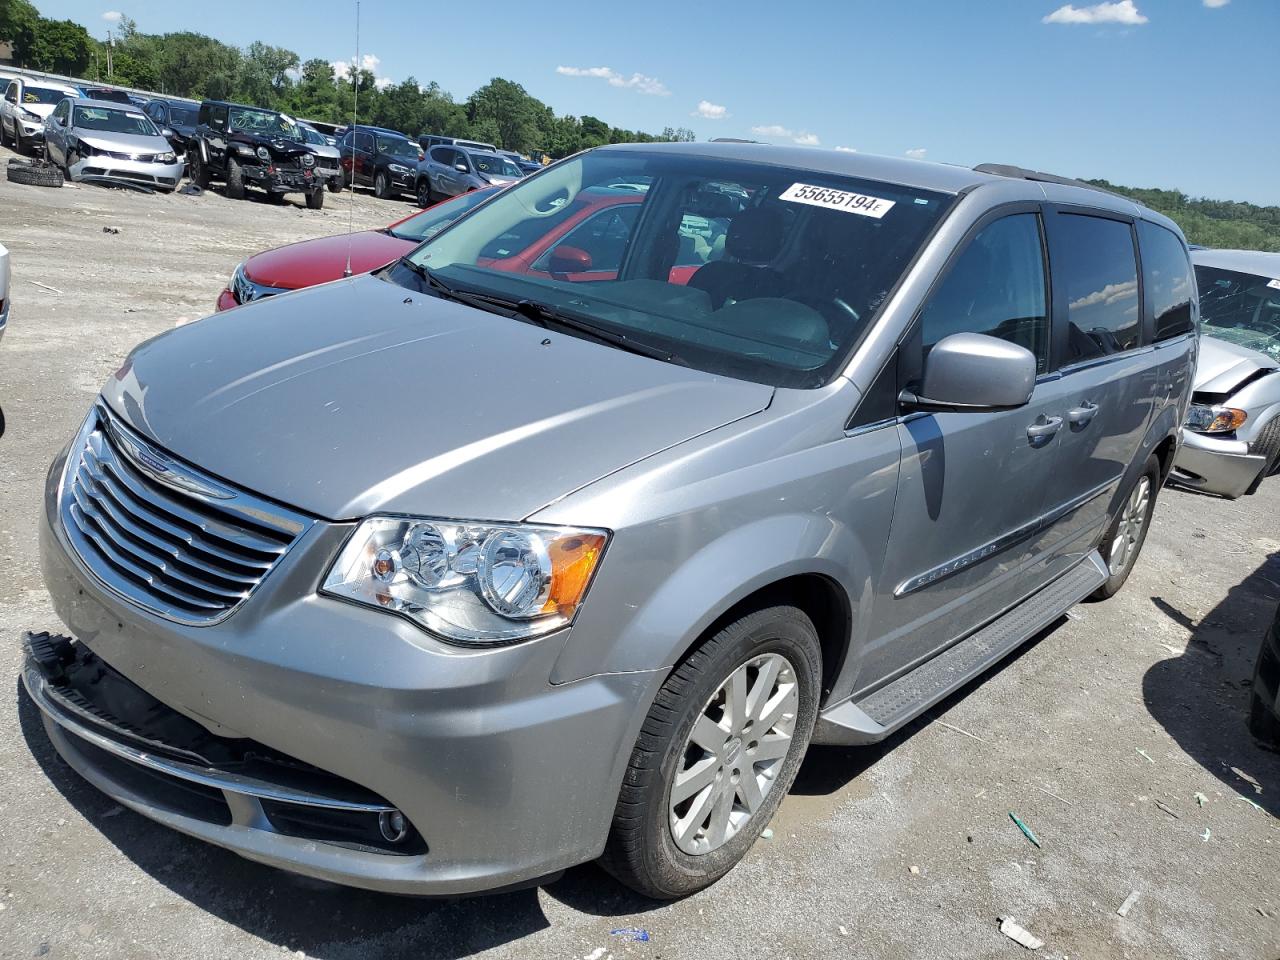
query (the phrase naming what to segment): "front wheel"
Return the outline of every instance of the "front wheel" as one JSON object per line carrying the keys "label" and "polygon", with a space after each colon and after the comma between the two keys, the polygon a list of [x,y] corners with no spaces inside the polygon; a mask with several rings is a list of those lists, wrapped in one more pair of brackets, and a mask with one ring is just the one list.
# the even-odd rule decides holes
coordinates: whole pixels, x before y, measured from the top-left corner
{"label": "front wheel", "polygon": [[634,748],[619,797],[602,864],[625,885],[656,899],[672,899],[690,894],[717,881],[743,858],[789,791],[808,745],[817,713],[821,675],[821,648],[810,618],[794,607],[778,606],[756,611],[726,626],[698,647],[671,673],[657,695]]}
{"label": "front wheel", "polygon": [[1141,472],[1125,496],[1099,549],[1109,571],[1109,578],[1091,595],[1091,599],[1100,600],[1109,598],[1119,591],[1127,579],[1145,542],[1160,485],[1161,465],[1158,457],[1153,454],[1147,460]]}
{"label": "front wheel", "polygon": [[188,167],[189,179],[198,187],[203,190],[208,188],[210,184],[210,177],[206,166],[198,150],[189,153]]}

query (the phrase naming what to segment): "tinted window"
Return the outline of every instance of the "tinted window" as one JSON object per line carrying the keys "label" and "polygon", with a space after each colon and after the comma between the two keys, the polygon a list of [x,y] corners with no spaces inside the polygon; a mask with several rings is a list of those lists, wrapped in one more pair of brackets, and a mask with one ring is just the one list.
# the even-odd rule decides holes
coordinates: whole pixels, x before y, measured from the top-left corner
{"label": "tinted window", "polygon": [[1038,373],[1049,370],[1050,327],[1046,307],[1044,260],[1037,215],[1029,213],[1006,217],[987,225],[972,239],[922,312],[922,334],[926,351],[946,336],[962,332],[986,334],[1026,347],[1036,356]]}
{"label": "tinted window", "polygon": [[1204,334],[1228,341],[1266,354],[1280,361],[1280,281],[1270,277],[1196,265],[1195,272],[1199,288],[1200,311]]}
{"label": "tinted window", "polygon": [[210,110],[210,125],[219,129],[223,129],[227,126],[228,110],[227,106],[213,106]]}
{"label": "tinted window", "polygon": [[361,132],[356,135],[356,148],[363,151],[372,151],[373,147],[373,138],[371,134]]}
{"label": "tinted window", "polygon": [[1186,249],[1176,235],[1162,227],[1140,220],[1138,226],[1142,255],[1144,292],[1155,318],[1155,339],[1159,341],[1190,332],[1193,328],[1192,299],[1194,280]]}
{"label": "tinted window", "polygon": [[1054,219],[1053,277],[1066,293],[1068,335],[1065,362],[1069,363],[1108,355],[1135,348],[1141,343],[1141,320],[1138,295],[1137,266],[1130,224],[1087,215],[1061,214]]}
{"label": "tinted window", "polygon": [[452,166],[452,150],[446,147],[436,147],[431,150],[431,156],[432,160],[440,164],[448,166]]}

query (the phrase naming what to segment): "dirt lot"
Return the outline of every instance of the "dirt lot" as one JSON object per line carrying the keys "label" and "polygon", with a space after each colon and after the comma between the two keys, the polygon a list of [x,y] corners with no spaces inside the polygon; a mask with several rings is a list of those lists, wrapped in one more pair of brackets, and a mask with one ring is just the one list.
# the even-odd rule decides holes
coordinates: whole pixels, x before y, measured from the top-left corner
{"label": "dirt lot", "polygon": [[[0,240],[12,251],[15,311],[0,351],[0,397],[9,427],[0,445],[0,676],[9,677],[0,719],[0,957],[255,958],[294,953],[337,960],[380,957],[640,958],[815,957],[1022,957],[1024,950],[997,932],[998,916],[1010,915],[1047,942],[1040,956],[1277,960],[1280,948],[1280,758],[1256,747],[1244,725],[1253,656],[1280,595],[1280,479],[1235,504],[1172,490],[1163,493],[1144,555],[1123,594],[1105,604],[1083,605],[1011,661],[931,714],[951,727],[921,721],[875,750],[814,749],[772,829],[745,863],[714,888],[680,903],[655,907],[628,894],[593,866],[581,867],[547,888],[467,901],[435,902],[381,896],[300,880],[179,836],[114,805],[58,761],[17,681],[19,631],[57,627],[37,570],[35,519],[46,465],[77,426],[97,389],[134,343],[208,311],[237,261],[262,248],[346,229],[346,195],[319,212],[206,196],[149,196],[90,187],[39,189],[0,182]],[[353,208],[356,228],[386,224],[412,208],[361,195]],[[1033,848],[1009,819],[1015,811],[1043,843]],[[628,942],[618,928],[646,929],[648,942]],[[1115,910],[1134,891],[1141,895],[1124,919]]]}

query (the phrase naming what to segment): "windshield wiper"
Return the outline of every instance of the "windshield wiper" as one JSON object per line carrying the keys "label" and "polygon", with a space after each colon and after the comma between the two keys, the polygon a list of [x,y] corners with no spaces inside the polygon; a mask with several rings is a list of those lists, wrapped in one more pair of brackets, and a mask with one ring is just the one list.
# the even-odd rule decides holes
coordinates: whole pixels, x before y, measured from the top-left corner
{"label": "windshield wiper", "polygon": [[583,333],[598,341],[635,354],[687,367],[689,363],[678,355],[654,345],[631,339],[625,335],[597,325],[577,316],[565,314],[548,305],[527,299],[522,299],[513,304],[516,313],[548,329],[555,326]]}
{"label": "windshield wiper", "polygon": [[447,299],[490,312],[499,312],[506,316],[506,311],[512,309],[509,301],[502,299],[455,289],[441,280],[428,268],[414,261],[407,256],[402,256],[398,262],[413,273],[438,295]]}

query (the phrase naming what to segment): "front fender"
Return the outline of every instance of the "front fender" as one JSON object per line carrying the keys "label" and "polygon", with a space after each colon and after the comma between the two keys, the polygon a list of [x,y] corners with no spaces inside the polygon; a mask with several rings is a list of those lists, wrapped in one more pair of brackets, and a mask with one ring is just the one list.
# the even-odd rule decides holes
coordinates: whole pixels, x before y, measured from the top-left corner
{"label": "front fender", "polygon": [[[733,529],[702,547],[666,574],[654,590],[629,593],[625,581],[595,583],[589,602],[569,635],[553,672],[553,682],[562,683],[598,674],[671,668],[719,618],[744,599],[789,577],[817,574],[832,582],[847,597],[853,625],[866,621],[857,614],[871,603],[873,565],[865,548],[849,528],[820,513],[772,515]],[[609,551],[635,549],[627,543],[614,543]],[[846,655],[843,662],[852,663],[856,658]]]}

